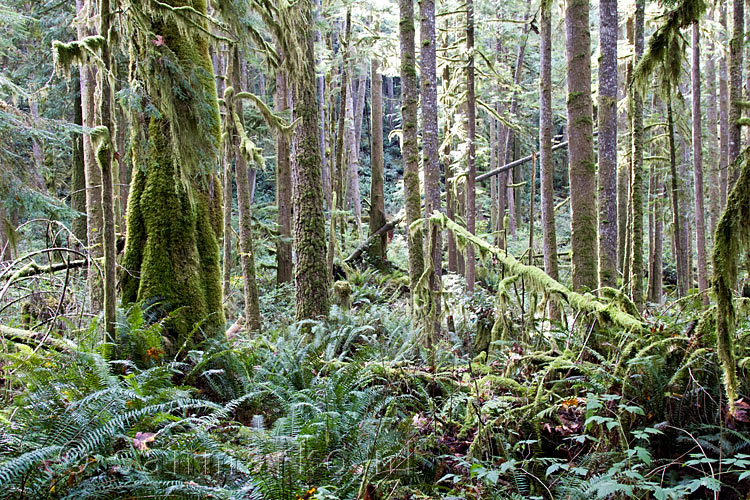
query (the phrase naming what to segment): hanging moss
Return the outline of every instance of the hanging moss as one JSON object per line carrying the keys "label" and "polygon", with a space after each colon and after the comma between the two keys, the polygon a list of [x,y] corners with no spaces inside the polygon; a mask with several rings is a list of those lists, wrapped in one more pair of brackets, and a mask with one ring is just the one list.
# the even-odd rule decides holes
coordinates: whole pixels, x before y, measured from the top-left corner
{"label": "hanging moss", "polygon": [[[506,272],[523,278],[529,291],[542,294],[548,300],[565,301],[576,311],[595,315],[602,322],[612,324],[629,331],[645,333],[645,324],[641,319],[621,310],[616,303],[604,303],[589,293],[583,294],[572,291],[549,276],[542,270],[534,266],[522,264],[506,251],[491,245],[477,236],[470,233],[464,228],[450,219],[444,214],[436,213],[431,216],[429,222],[435,228],[451,230],[460,248],[470,244],[476,248],[483,261],[492,256],[505,267]],[[418,293],[425,295],[425,284],[420,280]],[[416,221],[409,230],[413,232],[418,231],[420,225]]]}
{"label": "hanging moss", "polygon": [[[206,4],[201,0],[185,5],[179,0],[131,4],[129,15],[134,34],[132,54],[140,62],[132,75],[134,86],[145,88],[157,112],[151,113],[148,121],[147,148],[133,148],[134,171],[129,202],[128,228],[122,278],[123,304],[140,302],[150,307],[150,319],[155,320],[166,317],[164,332],[174,350],[181,348],[186,342],[219,333],[224,324],[218,240],[222,232],[222,200],[220,184],[214,170],[221,136],[218,103],[208,47]],[[156,47],[150,39],[154,32],[163,36],[164,46]],[[134,146],[145,135],[134,126]]]}
{"label": "hanging moss", "polygon": [[70,68],[75,64],[83,65],[93,63],[103,69],[104,64],[99,55],[100,52],[105,43],[105,37],[98,35],[85,37],[81,40],[66,43],[56,40],[52,44],[55,71],[60,75],[66,78],[70,78]]}
{"label": "hanging moss", "polygon": [[719,222],[714,236],[713,263],[714,274],[713,289],[717,303],[716,322],[717,349],[724,373],[724,381],[730,414],[734,414],[737,391],[736,358],[734,348],[735,326],[735,310],[733,300],[733,291],[737,281],[740,256],[750,248],[750,153],[747,148],[736,159],[734,168],[741,168],[739,176],[727,200],[726,207]]}

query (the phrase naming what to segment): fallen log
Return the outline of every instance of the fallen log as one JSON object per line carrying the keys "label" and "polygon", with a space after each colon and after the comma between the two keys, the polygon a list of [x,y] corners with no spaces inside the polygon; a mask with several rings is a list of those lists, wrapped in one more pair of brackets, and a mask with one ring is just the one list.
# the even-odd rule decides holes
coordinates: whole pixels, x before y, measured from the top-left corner
{"label": "fallen log", "polygon": [[15,328],[4,325],[0,325],[0,337],[9,338],[14,341],[26,344],[35,347],[40,343],[46,346],[63,351],[71,351],[75,349],[75,344],[68,340],[60,339],[34,331]]}
{"label": "fallen log", "polygon": [[392,230],[403,220],[403,215],[385,224],[367,238],[367,240],[362,244],[349,256],[343,262],[350,263],[359,258],[362,254],[375,240],[375,239]]}
{"label": "fallen log", "polygon": [[7,278],[8,280],[13,281],[24,278],[41,274],[53,273],[69,269],[74,269],[83,267],[89,263],[87,259],[74,260],[76,261],[54,263],[46,266],[41,266],[32,261]]}

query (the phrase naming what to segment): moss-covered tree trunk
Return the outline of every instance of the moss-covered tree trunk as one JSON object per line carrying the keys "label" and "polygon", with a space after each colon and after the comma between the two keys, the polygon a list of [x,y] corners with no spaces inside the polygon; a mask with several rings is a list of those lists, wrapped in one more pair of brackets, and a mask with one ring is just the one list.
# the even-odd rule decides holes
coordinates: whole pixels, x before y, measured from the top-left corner
{"label": "moss-covered tree trunk", "polygon": [[[85,134],[83,141],[84,163],[85,169],[87,224],[87,241],[88,251],[91,258],[88,270],[88,288],[92,311],[100,311],[103,306],[103,287],[102,278],[97,267],[97,263],[103,256],[102,238],[103,232],[102,194],[101,189],[102,182],[100,169],[97,164],[94,146],[90,134]],[[92,129],[96,126],[95,119],[95,103],[94,92],[96,84],[96,72],[93,65],[83,64],[80,67],[80,88],[84,127]],[[93,16],[94,0],[76,0],[76,9],[79,20],[77,27],[79,41],[92,33],[87,26],[88,19]]]}
{"label": "moss-covered tree trunk", "polygon": [[[222,230],[221,205],[221,188],[215,169],[220,139],[220,122],[216,90],[206,36],[200,33],[187,33],[168,16],[151,18],[151,29],[136,34],[133,54],[141,63],[135,75],[143,80],[160,114],[148,120],[148,147],[142,150],[135,149],[133,175],[129,204],[128,228],[121,284],[124,305],[141,302],[150,307],[151,318],[158,319],[157,313],[173,313],[165,325],[172,351],[180,348],[184,342],[215,334],[224,326],[218,240]],[[205,0],[167,0],[166,4],[172,7],[189,6],[205,16],[207,10]],[[179,73],[164,73],[159,66],[146,63],[155,56],[150,50],[156,50],[158,58],[165,57],[179,69]],[[165,47],[155,47],[150,38],[151,33],[160,33]],[[164,93],[165,87],[179,92]]]}
{"label": "moss-covered tree trunk", "polygon": [[359,146],[357,142],[357,135],[355,126],[357,119],[355,110],[358,96],[355,94],[353,86],[353,73],[349,79],[350,86],[347,90],[346,115],[346,121],[347,127],[345,140],[346,160],[346,176],[347,188],[346,192],[347,208],[351,210],[354,217],[357,234],[359,234],[361,223],[361,199],[359,177]]}
{"label": "moss-covered tree trunk", "polygon": [[[702,127],[701,112],[701,103],[700,40],[700,23],[694,22],[692,28],[692,67],[691,72],[692,94],[692,122],[694,193],[696,235],[697,271],[699,288],[700,292],[706,292],[708,288],[707,266],[706,257],[704,195],[703,174]],[[708,304],[708,295],[704,294],[703,298],[704,303]]]}
{"label": "moss-covered tree trunk", "polygon": [[[466,48],[468,59],[466,69],[467,95],[467,112],[468,128],[467,135],[468,147],[466,193],[466,219],[467,229],[471,234],[475,234],[476,216],[476,189],[475,185],[476,169],[476,107],[474,57],[474,5],[473,0],[467,0]],[[473,292],[475,283],[475,250],[470,244],[466,250],[466,287],[468,292]]]}
{"label": "moss-covered tree trunk", "polygon": [[[252,209],[251,190],[247,159],[242,151],[240,130],[243,113],[241,100],[232,98],[232,93],[227,93],[227,101],[228,112],[233,113],[226,119],[231,119],[230,125],[232,146],[236,175],[239,221],[239,236],[240,260],[242,268],[244,297],[245,322],[247,330],[251,332],[258,332],[262,326],[260,314],[258,289],[256,277],[252,229]],[[230,65],[230,81],[234,91],[239,92],[241,84],[240,77],[240,61],[239,50],[236,45],[233,50],[232,61]]]}
{"label": "moss-covered tree trunk", "polygon": [[[726,201],[728,189],[729,167],[729,102],[728,59],[726,54],[726,50],[722,50],[719,62],[719,136],[720,140],[719,165],[720,184],[719,185],[720,210],[723,211],[726,205]],[[728,29],[727,18],[727,0],[719,0],[719,21],[722,28],[722,45],[726,45],[727,38],[726,34]]]}
{"label": "moss-covered tree trunk", "polygon": [[[706,145],[708,188],[707,192],[709,197],[708,210],[709,217],[708,234],[713,235],[716,229],[721,209],[721,199],[719,193],[720,179],[718,133],[718,109],[717,100],[716,67],[715,59],[718,55],[716,50],[716,46],[712,38],[709,43],[705,66],[706,98],[706,116],[707,124]],[[714,20],[713,8],[708,20]]]}
{"label": "moss-covered tree trunk", "polygon": [[113,141],[115,137],[115,123],[112,111],[113,91],[109,76],[112,69],[112,62],[111,40],[109,36],[113,14],[110,8],[110,0],[99,0],[99,32],[104,36],[106,41],[102,46],[101,58],[105,66],[99,73],[99,101],[98,105],[100,123],[96,133],[96,158],[102,181],[101,191],[102,195],[101,203],[103,228],[102,242],[103,250],[103,302],[105,326],[108,341],[113,343],[116,339],[116,290],[117,286],[115,252],[115,228],[116,222],[114,184],[115,180],[113,161]]}
{"label": "moss-covered tree trunk", "polygon": [[[370,204],[369,219],[369,230],[370,236],[386,224],[385,207],[384,182],[383,137],[383,125],[382,78],[379,68],[379,61],[374,57],[371,62],[371,170]],[[372,262],[381,267],[385,263],[386,255],[387,234],[383,234],[368,247],[368,253]]]}
{"label": "moss-covered tree trunk", "polygon": [[673,254],[676,262],[677,276],[677,290],[680,297],[685,296],[688,290],[687,269],[687,253],[682,243],[681,232],[681,226],[683,222],[680,211],[679,188],[679,179],[677,171],[676,148],[674,133],[674,122],[671,99],[671,92],[668,88],[666,100],[668,124],[668,141],[670,165],[673,233]]}
{"label": "moss-covered tree trunk", "polygon": [[569,141],[569,167],[571,206],[572,285],[575,290],[594,290],[597,286],[597,241],[596,179],[593,146],[593,114],[591,93],[590,42],[589,19],[589,0],[572,0],[567,4],[565,13],[567,73],[568,88],[567,109]]}
{"label": "moss-covered tree trunk", "polygon": [[[435,19],[435,0],[420,0],[420,59],[421,79],[420,83],[422,127],[422,153],[424,177],[425,220],[435,212],[441,212],[440,189],[440,170],[438,156],[439,138],[437,100],[437,63],[436,54],[437,45]],[[426,235],[426,253],[425,258],[430,260],[429,267],[431,269],[429,277],[430,298],[425,317],[425,345],[430,348],[437,341],[440,331],[442,256],[442,235],[439,229],[428,226],[425,221]]]}
{"label": "moss-covered tree trunk", "polygon": [[[551,1],[544,0],[541,7],[540,36],[540,119],[539,124],[540,162],[541,218],[542,223],[544,267],[546,273],[555,280],[559,280],[554,207],[554,163],[552,157],[552,141],[553,137],[552,124],[551,67],[552,30],[551,21]],[[552,320],[560,319],[557,307],[550,300],[549,313]]]}
{"label": "moss-covered tree trunk", "polygon": [[[733,0],[733,10],[732,37],[730,41],[729,80],[728,153],[728,161],[731,168],[739,154],[741,145],[741,127],[738,121],[742,118],[743,85],[742,77],[743,73],[744,31],[744,0]],[[735,170],[729,172],[729,190],[736,181],[739,172]]]}
{"label": "moss-covered tree trunk", "polygon": [[[643,251],[643,172],[644,168],[643,163],[644,134],[643,129],[643,97],[638,89],[631,82],[629,100],[630,104],[631,134],[631,177],[630,200],[631,247],[630,256],[631,260],[629,284],[630,297],[640,310],[643,306],[644,297],[643,282],[644,278]],[[644,44],[645,0],[636,0],[635,4],[634,25],[634,51],[632,59],[633,68],[635,68],[643,54]]]}
{"label": "moss-covered tree trunk", "polygon": [[326,317],[329,310],[329,278],[326,256],[325,223],[320,148],[318,130],[318,117],[312,4],[311,0],[304,0],[297,5],[300,26],[296,26],[298,57],[295,71],[291,72],[296,91],[295,114],[301,121],[296,130],[296,158],[292,165],[292,187],[296,298],[296,315],[298,320]]}
{"label": "moss-covered tree trunk", "polygon": [[[71,181],[71,208],[82,215],[73,218],[71,226],[72,231],[75,237],[85,245],[87,237],[86,206],[85,167],[84,162],[83,141],[84,139],[82,134],[76,132],[72,134]],[[81,105],[80,82],[78,75],[80,70],[78,70],[72,85],[73,93],[73,123],[80,126],[83,126],[83,113]],[[0,231],[5,230],[1,226]],[[2,252],[2,248],[0,248],[0,255]]]}
{"label": "moss-covered tree trunk", "polygon": [[598,90],[598,160],[599,238],[599,287],[616,287],[618,279],[617,270],[617,85],[617,47],[618,23],[617,0],[602,0],[599,7],[600,19],[599,27],[600,33],[599,85]]}
{"label": "moss-covered tree trunk", "polygon": [[[276,141],[276,203],[278,212],[277,217],[281,238],[276,245],[277,253],[277,271],[276,278],[277,284],[292,281],[293,270],[292,249],[292,229],[291,224],[292,214],[291,207],[292,189],[291,180],[290,145],[289,136],[277,132]],[[277,111],[282,112],[289,109],[289,91],[287,83],[287,74],[283,69],[279,69],[276,78],[275,106]]]}
{"label": "moss-covered tree trunk", "polygon": [[[414,0],[399,0],[399,32],[401,61],[400,70],[402,94],[402,119],[403,139],[402,143],[403,175],[407,227],[411,227],[414,222],[421,218],[421,200],[419,180],[418,121],[418,96],[415,45]],[[409,234],[408,241],[410,289],[413,295],[424,269],[424,260],[423,241],[420,231],[419,235]]]}

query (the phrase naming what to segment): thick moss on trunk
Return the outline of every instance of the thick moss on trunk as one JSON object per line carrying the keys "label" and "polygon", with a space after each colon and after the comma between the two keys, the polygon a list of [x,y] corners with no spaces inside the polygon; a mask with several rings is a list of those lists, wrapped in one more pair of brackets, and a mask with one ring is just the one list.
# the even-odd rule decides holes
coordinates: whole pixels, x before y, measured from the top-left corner
{"label": "thick moss on trunk", "polygon": [[728,198],[726,208],[721,217],[714,238],[713,264],[714,272],[713,288],[717,303],[716,330],[718,355],[724,371],[725,387],[730,411],[733,415],[737,396],[736,358],[734,350],[735,324],[735,313],[732,290],[736,286],[740,256],[750,248],[750,175],[750,158],[746,149],[737,159],[733,167],[740,172],[738,179]]}
{"label": "thick moss on trunk", "polygon": [[[148,123],[148,147],[134,155],[134,172],[129,202],[128,229],[122,276],[123,303],[154,304],[152,318],[157,319],[171,312],[165,331],[174,349],[179,348],[193,333],[202,332],[195,340],[219,331],[224,322],[218,240],[221,233],[221,187],[214,171],[220,139],[218,102],[207,40],[197,29],[188,33],[178,27],[172,17],[151,13],[151,31],[163,35],[164,48],[155,47],[142,27],[133,43],[140,62],[134,77],[142,79],[152,100],[160,115],[151,117]],[[206,3],[202,0],[164,2],[172,7],[189,6],[205,15]]]}

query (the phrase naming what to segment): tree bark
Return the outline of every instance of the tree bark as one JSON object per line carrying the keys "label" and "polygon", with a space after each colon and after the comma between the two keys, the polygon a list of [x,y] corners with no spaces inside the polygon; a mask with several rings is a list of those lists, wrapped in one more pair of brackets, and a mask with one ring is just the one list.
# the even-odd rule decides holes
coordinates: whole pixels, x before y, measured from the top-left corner
{"label": "tree bark", "polygon": [[[356,101],[359,97],[354,95],[354,90],[352,84],[347,91],[346,119],[347,127],[345,142],[346,142],[347,158],[347,206],[353,213],[358,235],[361,224],[361,199],[359,181],[359,146],[356,139],[357,137],[355,124],[357,123],[356,112]],[[349,79],[353,84],[353,78]]]}
{"label": "tree bark", "polygon": [[102,198],[101,202],[103,225],[103,233],[102,237],[104,278],[103,287],[103,300],[105,327],[108,342],[114,342],[116,338],[116,314],[117,288],[115,247],[116,241],[115,228],[116,224],[113,165],[113,141],[115,137],[115,123],[112,112],[113,92],[108,75],[112,67],[111,41],[109,37],[113,14],[110,9],[110,0],[99,0],[99,32],[107,38],[101,49],[101,58],[104,63],[104,71],[100,71],[98,85],[100,93],[99,112],[100,126],[106,128],[106,132],[102,134],[97,140],[96,160],[99,167],[102,181]]}
{"label": "tree bark", "polygon": [[708,304],[709,297],[706,293],[708,286],[706,255],[703,180],[702,126],[701,119],[700,44],[700,29],[699,22],[694,22],[692,28],[692,69],[691,73],[692,87],[692,125],[693,155],[694,193],[696,232],[697,266],[699,290],[703,293],[704,304]]}
{"label": "tree bark", "polygon": [[300,26],[296,27],[301,60],[294,75],[296,95],[295,114],[302,120],[297,129],[296,158],[292,166],[294,246],[297,311],[296,315],[298,320],[326,317],[329,310],[329,277],[326,258],[325,229],[320,148],[318,132],[318,112],[316,96],[316,82],[312,0],[303,0],[297,7],[300,11]]}
{"label": "tree bark", "polygon": [[[415,52],[415,29],[413,0],[399,0],[399,10],[400,16],[399,27],[401,64],[400,68],[402,95],[402,126],[403,132],[402,155],[404,166],[405,213],[408,227],[421,217],[421,199],[419,181],[419,159],[417,121],[418,123],[418,99],[417,76]],[[423,239],[414,235],[408,235],[408,244],[410,289],[413,294],[416,290],[418,281],[424,270],[424,262]]]}
{"label": "tree bark", "polygon": [[437,108],[436,47],[435,4],[434,0],[420,0],[420,34],[421,78],[422,144],[425,203],[425,223],[428,252],[426,258],[430,259],[432,271],[429,278],[430,298],[426,321],[426,347],[431,348],[437,340],[440,333],[440,318],[441,300],[440,296],[442,267],[442,237],[439,230],[427,222],[434,211],[441,211],[440,192],[440,171],[438,157],[438,119]]}
{"label": "tree bark", "polygon": [[[88,272],[88,288],[92,311],[96,312],[101,310],[103,306],[103,284],[94,263],[98,259],[103,257],[102,237],[103,231],[102,193],[101,189],[102,183],[101,172],[96,162],[94,149],[90,135],[85,134],[83,140],[84,163],[85,167],[87,222],[87,239],[88,251],[91,257]],[[80,70],[81,102],[84,127],[92,130],[95,126],[95,104],[94,93],[96,81],[96,71],[92,65],[81,65]],[[92,0],[76,0],[76,8],[79,19],[84,19],[92,16]],[[85,22],[80,22],[77,27],[78,38],[82,39],[91,34],[86,27]]]}
{"label": "tree bark", "polygon": [[[744,32],[744,0],[733,0],[733,22],[732,37],[730,41],[729,78],[729,111],[728,162],[730,169],[739,154],[741,145],[741,128],[738,121],[742,116],[743,84],[742,78],[743,72]],[[729,190],[737,180],[738,170],[729,171]]]}
{"label": "tree bark", "polygon": [[673,246],[677,272],[677,282],[678,295],[681,297],[686,295],[688,289],[687,270],[687,254],[682,244],[681,231],[682,218],[680,213],[679,200],[679,182],[677,170],[676,147],[674,133],[674,122],[671,98],[671,92],[668,88],[666,102],[667,108],[669,149],[671,180],[671,190],[673,221]]}
{"label": "tree bark", "polygon": [[[373,57],[371,64],[371,181],[370,198],[369,229],[370,235],[374,234],[379,228],[386,224],[384,186],[383,127],[382,76],[379,70],[379,61]],[[387,235],[383,234],[369,246],[368,252],[372,261],[378,266],[384,265],[386,258]]]}
{"label": "tree bark", "polygon": [[[466,217],[467,229],[471,234],[475,234],[476,214],[476,190],[475,186],[476,168],[475,158],[476,152],[476,112],[474,70],[474,7],[473,0],[467,0],[466,48],[468,56],[466,71],[467,93],[467,109],[468,131],[467,136],[468,146],[466,194]],[[466,251],[466,288],[468,292],[473,292],[475,283],[475,257],[473,245],[468,245]]]}
{"label": "tree bark", "polygon": [[617,287],[617,108],[617,46],[618,24],[617,0],[601,0],[599,8],[600,16],[600,43],[598,117],[598,152],[599,156],[598,177],[599,221],[599,287]]}
{"label": "tree bark", "polygon": [[[167,77],[159,67],[146,64],[136,67],[136,76],[144,82],[161,114],[148,118],[148,144],[138,165],[147,164],[148,168],[134,168],[129,207],[126,247],[122,265],[122,298],[124,304],[142,303],[149,306],[155,320],[164,318],[165,334],[171,341],[170,349],[175,352],[187,342],[193,343],[223,331],[224,317],[218,240],[222,233],[221,214],[221,186],[214,170],[221,140],[220,115],[207,38],[189,36],[170,18],[151,18],[152,25],[132,32],[141,50],[150,50],[152,33],[162,33],[166,50],[183,68],[186,73],[196,75],[191,96],[182,98],[174,94],[163,96],[153,91]],[[200,15],[207,15],[206,3],[197,1],[192,3]],[[170,79],[169,84],[178,89],[185,82]],[[138,60],[148,60],[144,53],[133,53]],[[182,5],[176,0],[167,0],[169,6]]]}
{"label": "tree bark", "polygon": [[[721,202],[720,211],[725,209],[728,191],[729,167],[729,100],[728,63],[726,51],[722,51],[722,55],[720,59],[719,82],[720,144],[720,153],[719,168],[720,179],[719,194]],[[720,7],[719,16],[724,35],[724,42],[727,42],[726,37],[728,32],[727,15],[727,0],[720,0]]]}
{"label": "tree bark", "polygon": [[[631,105],[631,224],[631,235],[630,296],[637,308],[642,309],[644,300],[643,281],[644,277],[643,254],[643,149],[644,142],[643,125],[643,97],[635,86],[631,85],[630,101]],[[644,43],[645,0],[636,0],[636,5],[634,25],[634,52],[632,60],[634,70],[643,54]]]}
{"label": "tree bark", "polygon": [[571,190],[572,260],[572,285],[575,290],[594,290],[597,286],[597,240],[596,180],[593,147],[593,114],[591,94],[590,41],[589,20],[589,0],[572,0],[567,4],[565,15],[568,94],[567,105],[569,144],[569,173]]}
{"label": "tree bark", "polygon": [[[707,128],[706,143],[706,150],[708,158],[708,186],[709,204],[708,208],[709,218],[709,234],[712,238],[717,226],[721,207],[719,171],[718,159],[718,117],[716,75],[716,65],[714,59],[716,55],[715,45],[713,39],[709,43],[708,55],[705,68],[706,74],[705,78],[707,90],[706,109]],[[712,12],[709,19],[714,17]]]}
{"label": "tree bark", "polygon": [[[71,182],[71,208],[82,215],[73,218],[71,228],[74,235],[85,246],[87,239],[86,202],[85,169],[83,146],[84,135],[77,133],[71,134],[72,140],[72,157],[71,161],[72,165]],[[73,92],[73,106],[74,112],[73,123],[80,126],[83,126],[83,114],[81,105],[80,80],[76,74],[72,89],[79,89]]]}
{"label": "tree bark", "polygon": [[[291,282],[293,274],[292,245],[292,184],[290,153],[290,144],[289,137],[284,134],[277,133],[276,138],[276,174],[277,179],[276,186],[277,221],[281,238],[277,245],[277,271],[276,280],[277,284]],[[277,73],[276,80],[275,109],[280,112],[288,110],[290,99],[286,72],[280,68]]]}
{"label": "tree bark", "polygon": [[[552,122],[551,75],[551,50],[552,42],[551,9],[550,2],[542,2],[540,28],[540,123],[539,127],[540,147],[541,214],[543,238],[544,270],[554,280],[559,280],[554,207],[554,164],[552,160],[552,141],[553,137]],[[550,301],[549,314],[551,320],[559,320],[559,313]]]}
{"label": "tree bark", "polygon": [[[249,332],[258,332],[262,325],[260,313],[258,288],[256,278],[252,230],[252,212],[247,161],[244,154],[240,152],[240,138],[237,126],[231,126],[232,136],[233,155],[235,163],[239,219],[240,262],[242,267],[245,311],[245,326]],[[241,87],[240,76],[240,62],[239,49],[235,44],[230,65],[231,84],[237,93]],[[243,113],[241,100],[230,99],[227,104],[228,110],[233,116],[228,116],[232,124],[235,120],[241,122]]]}

